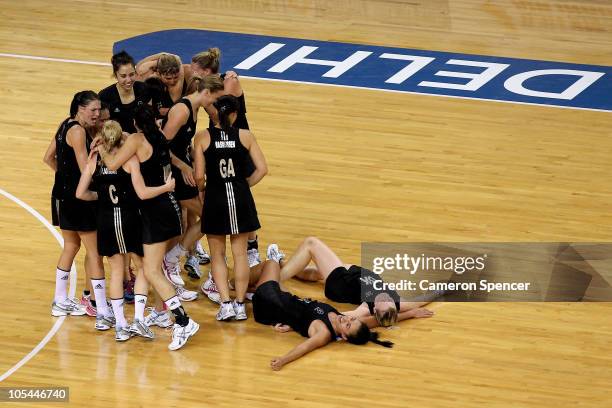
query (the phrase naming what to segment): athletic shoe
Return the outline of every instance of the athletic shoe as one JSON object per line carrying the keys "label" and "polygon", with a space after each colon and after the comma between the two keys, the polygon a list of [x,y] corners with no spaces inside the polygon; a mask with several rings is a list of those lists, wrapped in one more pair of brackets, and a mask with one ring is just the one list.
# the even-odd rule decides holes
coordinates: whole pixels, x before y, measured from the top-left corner
{"label": "athletic shoe", "polygon": [[169,350],[177,350],[183,347],[186,343],[189,338],[195,335],[198,331],[200,327],[198,323],[189,318],[189,323],[185,326],[181,326],[177,324],[174,324],[172,335],[172,340],[168,347]]}
{"label": "athletic shoe", "polygon": [[69,298],[59,303],[53,302],[52,307],[51,314],[56,317],[63,316],[71,315],[78,316],[85,315],[86,313],[85,307],[74,300]]}
{"label": "athletic shoe", "polygon": [[154,339],[155,335],[147,325],[142,321],[136,318],[132,323],[127,329],[131,333],[149,339]]}
{"label": "athletic shoe", "polygon": [[87,296],[83,295],[80,301],[80,305],[81,305],[85,307],[85,311],[87,315],[92,317],[96,317],[96,309],[91,302],[91,295]]}
{"label": "athletic shoe", "polygon": [[246,320],[247,318],[246,310],[245,305],[244,303],[241,304],[235,301],[233,303],[232,301],[232,306],[235,313],[235,320]]}
{"label": "athletic shoe", "polygon": [[249,268],[253,267],[261,263],[260,255],[259,254],[258,249],[249,249],[251,250],[247,250],[248,264],[249,262]]}
{"label": "athletic shoe", "polygon": [[236,317],[236,313],[233,306],[232,307],[232,302],[228,302],[226,303],[222,303],[216,316],[216,320],[219,321],[228,321]]}
{"label": "athletic shoe", "polygon": [[176,295],[178,296],[181,301],[193,301],[197,299],[198,295],[198,293],[194,291],[188,290],[183,286],[177,285],[173,285],[176,291]]}
{"label": "athletic shoe", "polygon": [[195,253],[195,255],[200,265],[206,265],[206,264],[210,263],[210,256],[206,251],[201,245],[199,241],[196,246]]}
{"label": "athletic shoe", "polygon": [[164,258],[162,262],[162,269],[167,279],[172,283],[176,285],[184,286],[186,284],[183,280],[180,275],[181,269],[178,263],[173,266],[167,263]]}
{"label": "athletic shoe", "polygon": [[145,316],[144,324],[149,327],[152,326],[157,326],[161,328],[168,328],[173,324],[171,319],[166,311],[157,312],[153,307],[151,311],[147,316]]}
{"label": "athletic shoe", "polygon": [[96,318],[95,328],[100,331],[105,331],[115,326],[116,322],[115,317],[111,315],[107,316],[101,315],[103,316],[97,315]]}
{"label": "athletic shoe", "polygon": [[209,272],[208,278],[201,286],[200,288],[203,293],[206,294],[209,299],[215,303],[220,304],[221,302],[221,298],[215,283],[213,279],[211,274]]}
{"label": "athletic shoe", "polygon": [[267,257],[270,261],[271,260],[280,264],[280,261],[285,258],[285,254],[280,250],[277,244],[270,244],[267,249]]}
{"label": "athletic shoe", "polygon": [[188,256],[185,261],[184,268],[188,273],[188,277],[195,279],[199,279],[202,277],[202,273],[200,269],[200,264],[197,257],[195,256]]}
{"label": "athletic shoe", "polygon": [[132,336],[128,329],[128,327],[120,327],[116,326],[115,329],[115,340],[119,342],[123,342],[128,340]]}

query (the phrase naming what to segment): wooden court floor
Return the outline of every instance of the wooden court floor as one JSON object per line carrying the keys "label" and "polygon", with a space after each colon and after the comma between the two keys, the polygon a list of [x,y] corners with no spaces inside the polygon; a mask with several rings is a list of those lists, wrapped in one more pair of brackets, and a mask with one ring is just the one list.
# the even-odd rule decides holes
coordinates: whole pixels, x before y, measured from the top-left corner
{"label": "wooden court floor", "polygon": [[[361,242],[372,241],[570,241],[609,242],[612,232],[611,137],[612,121],[609,113],[243,79],[249,120],[267,158],[271,172],[254,190],[261,221],[260,246],[277,241],[289,254],[308,234],[322,238],[348,262],[359,263]],[[70,386],[70,406],[85,406],[336,407],[612,407],[609,389],[612,378],[612,307],[605,303],[436,303],[429,306],[437,313],[433,318],[406,322],[382,334],[397,344],[392,350],[335,343],[273,373],[268,362],[303,341],[297,334],[278,334],[253,322],[222,324],[213,320],[217,309],[206,299],[185,305],[203,329],[183,351],[167,352],[170,332],[161,330],[155,342],[134,340],[118,345],[111,334],[95,332],[91,318],[68,318],[34,357],[0,383],[0,387]],[[1,1],[0,53],[108,62],[114,41],[162,29],[193,28],[587,64],[611,65],[612,3],[605,1],[518,0],[504,1],[465,0],[392,2],[382,1],[129,1]],[[49,199],[53,176],[41,159],[76,90],[100,89],[112,83],[110,67],[0,56],[0,188],[22,200],[49,220]],[[48,229],[21,206],[0,194],[0,376],[32,352],[56,322],[49,312],[59,245]],[[303,296],[322,298],[322,285],[291,282],[286,287]],[[82,286],[82,255],[77,262],[78,294]],[[200,282],[187,281],[191,289]]]}

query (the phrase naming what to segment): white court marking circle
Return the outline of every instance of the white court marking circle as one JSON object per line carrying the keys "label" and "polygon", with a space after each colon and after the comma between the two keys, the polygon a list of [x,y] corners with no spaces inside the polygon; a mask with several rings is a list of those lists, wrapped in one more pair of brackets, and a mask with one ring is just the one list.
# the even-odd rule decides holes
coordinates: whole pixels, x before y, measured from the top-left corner
{"label": "white court marking circle", "polygon": [[[57,332],[65,320],[66,316],[61,316],[56,321],[44,338],[25,356],[16,364],[0,376],[0,382],[4,381],[7,378],[24,365],[45,347],[45,346]],[[54,227],[38,212],[20,199],[0,188],[0,194],[19,205],[31,214],[47,228],[63,248],[64,242],[62,237]],[[74,297],[76,286],[77,273],[75,264],[73,262],[70,272],[70,279],[69,296]]]}

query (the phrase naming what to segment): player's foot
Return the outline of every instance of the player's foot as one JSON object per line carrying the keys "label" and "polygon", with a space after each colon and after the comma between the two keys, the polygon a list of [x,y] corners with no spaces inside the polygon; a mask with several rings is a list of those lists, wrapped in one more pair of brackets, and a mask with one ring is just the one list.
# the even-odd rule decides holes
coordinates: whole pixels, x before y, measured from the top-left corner
{"label": "player's foot", "polygon": [[184,268],[187,272],[189,277],[195,279],[199,279],[202,277],[202,273],[200,269],[200,264],[198,260],[197,256],[188,256],[185,262],[184,267]]}
{"label": "player's foot", "polygon": [[56,317],[63,316],[71,315],[78,316],[85,315],[86,313],[85,307],[77,302],[73,299],[68,298],[60,303],[53,302],[52,307],[51,314]]}
{"label": "player's foot", "polygon": [[280,261],[285,258],[285,254],[280,250],[277,244],[270,244],[267,249],[267,258],[280,264]]}
{"label": "player's foot", "polygon": [[189,338],[193,336],[198,332],[200,325],[194,321],[190,317],[188,324],[185,326],[181,326],[177,324],[174,324],[172,335],[172,340],[168,347],[169,350],[177,350],[183,347],[186,343]]}

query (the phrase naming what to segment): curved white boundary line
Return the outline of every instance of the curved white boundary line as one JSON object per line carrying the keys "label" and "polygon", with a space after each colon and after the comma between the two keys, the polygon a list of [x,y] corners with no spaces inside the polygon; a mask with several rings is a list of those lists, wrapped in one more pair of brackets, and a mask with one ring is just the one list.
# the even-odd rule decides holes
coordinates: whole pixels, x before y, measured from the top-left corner
{"label": "curved white boundary line", "polygon": [[[57,332],[63,323],[66,317],[64,316],[60,316],[45,337],[29,353],[10,369],[0,376],[0,382],[2,382],[30,360],[46,345]],[[26,210],[42,223],[51,233],[63,249],[64,242],[62,237],[52,225],[38,212],[20,199],[0,188],[0,194],[14,202]],[[75,293],[76,287],[77,272],[74,262],[71,267],[69,296],[73,297]]]}

